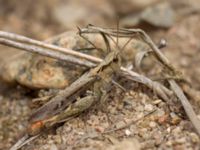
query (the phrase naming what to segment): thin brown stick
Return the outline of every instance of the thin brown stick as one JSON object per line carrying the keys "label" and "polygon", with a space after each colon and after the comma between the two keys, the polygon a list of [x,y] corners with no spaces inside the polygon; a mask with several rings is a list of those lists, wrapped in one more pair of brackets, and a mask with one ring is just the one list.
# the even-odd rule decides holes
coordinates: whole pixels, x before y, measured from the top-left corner
{"label": "thin brown stick", "polygon": [[16,41],[18,42],[27,44],[41,47],[42,48],[46,48],[46,49],[58,51],[64,53],[68,55],[73,56],[84,59],[88,60],[92,62],[99,63],[101,60],[97,58],[93,57],[92,56],[81,53],[79,53],[73,50],[65,48],[59,47],[55,45],[50,44],[36,40],[23,36],[12,33],[1,31],[0,32],[0,38],[8,39],[9,40]]}
{"label": "thin brown stick", "polygon": [[[0,44],[7,45],[5,46],[10,46],[20,49],[30,52],[53,58],[65,61],[69,61],[68,62],[80,65],[88,67],[94,67],[95,65],[95,64],[89,61],[85,60],[84,61],[77,58],[73,56],[69,55],[65,55],[62,53],[58,51],[48,50],[50,49],[39,47],[40,46],[35,46],[22,43],[21,43],[14,41],[6,39],[0,38]],[[81,56],[80,56],[81,58],[83,57]]]}
{"label": "thin brown stick", "polygon": [[28,143],[32,141],[38,137],[40,136],[40,134],[33,136],[32,137],[27,134],[25,134],[22,138],[18,140],[18,142],[11,147],[10,150],[17,150],[21,148]]}
{"label": "thin brown stick", "polygon": [[150,79],[142,75],[140,75],[132,71],[128,70],[124,68],[122,68],[123,72],[122,71],[123,76],[124,76],[130,80],[134,80],[133,81],[141,83],[145,85],[149,88],[153,90],[154,92],[155,90],[157,95],[158,94],[161,98],[167,102],[169,102],[170,97],[173,95],[173,92],[168,89],[161,84],[155,81],[153,81]]}
{"label": "thin brown stick", "polygon": [[176,95],[180,100],[184,108],[186,113],[188,116],[188,117],[191,121],[199,135],[200,135],[200,121],[197,117],[192,107],[187,98],[184,94],[182,90],[174,80],[168,80],[172,89]]}
{"label": "thin brown stick", "polygon": [[124,125],[118,128],[113,129],[105,131],[104,133],[103,131],[103,134],[107,134],[121,130],[127,128],[133,124],[134,124],[139,121],[145,118],[150,115],[156,111],[156,109],[152,111],[147,113],[148,114],[145,114],[137,119],[132,120]]}

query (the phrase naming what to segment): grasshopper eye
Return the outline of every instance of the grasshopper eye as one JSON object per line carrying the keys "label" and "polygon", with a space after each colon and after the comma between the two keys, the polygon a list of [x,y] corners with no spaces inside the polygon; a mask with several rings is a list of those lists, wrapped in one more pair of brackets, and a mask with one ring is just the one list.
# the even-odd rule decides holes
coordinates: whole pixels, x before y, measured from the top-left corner
{"label": "grasshopper eye", "polygon": [[114,57],[113,62],[118,62],[118,60],[119,59],[115,58]]}

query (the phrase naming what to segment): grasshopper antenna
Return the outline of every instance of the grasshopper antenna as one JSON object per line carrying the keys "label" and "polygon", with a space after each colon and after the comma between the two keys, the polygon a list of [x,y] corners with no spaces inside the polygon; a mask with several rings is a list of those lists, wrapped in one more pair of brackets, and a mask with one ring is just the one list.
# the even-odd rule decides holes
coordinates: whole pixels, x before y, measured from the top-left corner
{"label": "grasshopper antenna", "polygon": [[119,47],[119,17],[117,17],[117,37],[116,44],[117,42],[117,47]]}
{"label": "grasshopper antenna", "polygon": [[[119,29],[120,31],[119,26],[119,18],[118,16],[117,23],[117,44],[119,48],[119,42],[118,44],[119,40]],[[121,49],[123,51],[126,47],[131,41],[133,38],[134,37],[130,37],[130,39],[128,39],[128,40],[123,46]]]}
{"label": "grasshopper antenna", "polygon": [[[81,37],[93,46],[92,50],[93,49],[97,49],[96,50],[102,51],[104,50],[100,48],[95,45],[87,38],[83,35],[84,33],[83,34],[81,28],[77,26],[79,36]],[[87,27],[88,28],[94,25],[88,24]]]}
{"label": "grasshopper antenna", "polygon": [[77,26],[78,32],[78,34],[81,34],[81,30],[79,26]]}
{"label": "grasshopper antenna", "polygon": [[117,37],[116,44],[119,49],[121,49],[121,52],[123,51],[133,38],[132,36],[129,40],[128,38],[128,40],[123,46],[122,48],[119,47],[119,34],[120,28],[119,27],[120,23],[119,25],[120,21],[119,23],[119,16],[117,19]]}

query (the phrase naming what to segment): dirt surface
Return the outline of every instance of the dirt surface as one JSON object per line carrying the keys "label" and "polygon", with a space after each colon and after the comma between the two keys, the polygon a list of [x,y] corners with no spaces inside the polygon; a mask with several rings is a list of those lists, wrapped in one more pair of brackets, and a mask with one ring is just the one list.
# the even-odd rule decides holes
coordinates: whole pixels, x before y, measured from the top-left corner
{"label": "dirt surface", "polygon": [[[185,114],[179,103],[177,105],[177,111],[173,111],[164,101],[160,99],[150,90],[146,87],[137,83],[132,83],[127,87],[128,91],[124,92],[117,88],[113,88],[109,98],[103,109],[98,107],[85,112],[79,116],[64,123],[43,134],[38,138],[22,148],[32,150],[36,149],[43,150],[51,149],[54,150],[69,149],[100,150],[104,149],[108,150],[127,149],[171,149],[178,150],[187,149],[196,150],[200,149],[200,139]],[[108,2],[102,1],[97,1],[98,5],[87,0],[86,5],[80,5],[80,1],[67,1],[68,5],[63,5],[66,3],[60,0],[43,1],[35,1],[27,0],[21,1],[23,5],[12,1],[0,0],[0,30],[13,32],[39,39],[44,40],[58,34],[70,29],[74,29],[76,24],[82,26],[86,24],[91,23],[109,27],[115,25],[114,21],[116,15],[120,15],[123,21],[127,14],[138,12],[151,5],[156,5],[154,0],[152,4],[144,5],[145,1],[136,8],[132,8],[127,12],[118,6],[119,4],[112,5],[113,1]],[[192,0],[189,5],[187,2],[181,4],[170,2],[175,15],[175,20],[170,27],[153,26],[145,23],[134,24],[133,27],[140,27],[146,30],[157,43],[162,38],[167,40],[167,47],[162,50],[173,64],[182,71],[190,86],[189,88],[184,88],[187,95],[193,107],[200,118],[200,81],[199,77],[200,73],[200,42],[199,44],[200,32],[199,28],[200,20],[200,16],[197,10],[199,4],[198,0]],[[27,120],[31,112],[29,105],[33,97],[35,97],[35,92],[25,87],[18,86],[11,87],[2,82],[0,89],[0,149],[8,149],[23,135],[26,130]],[[150,112],[155,110],[155,112],[143,118],[124,129],[102,135],[101,133],[117,128]],[[18,51],[1,45],[0,58],[5,59]],[[72,8],[80,10],[74,12],[73,17],[69,17],[69,13]],[[64,21],[63,16],[59,15],[67,13],[69,20]],[[96,16],[83,17],[91,13],[91,11],[95,11]],[[153,68],[148,70],[148,74],[152,74],[156,72]],[[96,5],[96,9],[88,11],[88,8],[95,7]],[[131,12],[132,9],[136,10]]]}

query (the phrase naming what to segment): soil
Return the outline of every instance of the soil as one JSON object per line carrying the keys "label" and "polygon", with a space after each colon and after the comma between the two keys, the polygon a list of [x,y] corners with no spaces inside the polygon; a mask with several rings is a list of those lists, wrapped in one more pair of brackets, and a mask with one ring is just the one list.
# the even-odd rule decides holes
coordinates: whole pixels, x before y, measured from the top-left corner
{"label": "soil", "polygon": [[[33,150],[35,149],[42,150],[82,149],[87,150],[93,149],[100,150],[104,149],[108,150],[127,149],[168,149],[181,150],[187,149],[196,150],[200,149],[200,139],[198,135],[195,131],[182,108],[177,104],[178,111],[172,111],[168,105],[164,101],[160,99],[150,90],[146,87],[137,83],[132,83],[126,92],[124,92],[117,88],[113,88],[109,98],[103,109],[98,107],[90,110],[64,123],[57,126],[39,137],[22,148]],[[199,44],[200,32],[199,28],[200,20],[199,12],[192,12],[185,15],[181,12],[175,12],[178,17],[172,26],[168,28],[153,27],[148,25],[142,26],[153,39],[157,42],[162,38],[167,39],[167,47],[162,50],[170,60],[172,64],[182,71],[184,76],[191,87],[184,89],[187,95],[200,120],[200,67],[200,42]],[[64,1],[58,0],[42,1],[38,0],[34,1],[28,0],[19,1],[24,5],[18,3],[5,0],[0,0],[0,29],[25,35],[37,39],[44,40],[67,30],[71,29],[71,26],[66,26],[58,19],[63,18],[54,14],[55,9],[59,9],[62,2]],[[26,132],[27,120],[31,113],[30,103],[33,97],[34,92],[27,88],[19,85],[14,87],[8,85],[2,82],[0,86],[0,149],[8,149]],[[108,18],[116,13],[110,5],[104,1],[98,2],[103,5],[106,11],[102,16],[108,15],[106,22],[102,18],[100,13],[96,20],[90,17],[89,21],[85,18],[85,22],[79,21],[76,23],[81,26],[87,23],[92,23],[92,21],[98,21],[94,24],[105,25],[109,27],[114,23]],[[120,127],[131,121],[136,119],[154,110],[155,112],[143,118],[124,129],[106,134],[101,134],[107,131]],[[1,46],[0,58],[3,59],[18,52],[18,50]],[[197,7],[198,0],[194,0],[190,3]],[[151,72],[155,72],[152,67]],[[98,7],[99,11],[103,8]]]}

